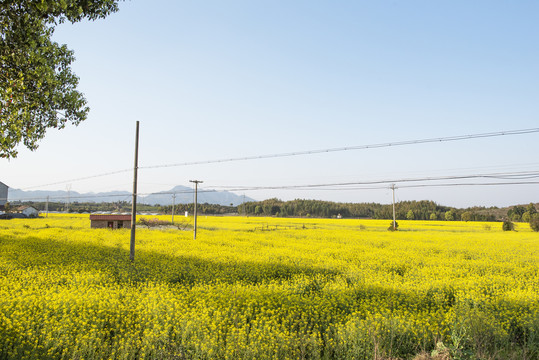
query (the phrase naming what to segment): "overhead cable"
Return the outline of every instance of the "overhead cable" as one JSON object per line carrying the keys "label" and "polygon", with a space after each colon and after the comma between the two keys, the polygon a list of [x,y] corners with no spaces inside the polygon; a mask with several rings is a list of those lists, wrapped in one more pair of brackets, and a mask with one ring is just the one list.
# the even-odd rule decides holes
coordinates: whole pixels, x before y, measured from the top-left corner
{"label": "overhead cable", "polygon": [[445,137],[411,140],[395,142],[373,144],[323,149],[302,151],[270,154],[241,157],[198,161],[146,166],[141,166],[140,169],[149,169],[186,166],[219,163],[240,161],[287,157],[325,153],[359,150],[410,145],[430,143],[456,141],[473,139],[526,134],[535,133],[539,132],[539,128],[526,129],[506,131],[474,134]]}
{"label": "overhead cable", "polygon": [[[389,147],[393,147],[420,144],[457,141],[481,138],[485,138],[529,134],[539,132],[539,128],[524,129],[464,135],[445,137],[410,140],[393,142],[352,146],[302,151],[259,155],[231,158],[187,162],[147,166],[138,166],[137,169],[152,169],[174,167],[197,165],[220,163],[241,161],[288,157],[326,153],[371,149]],[[133,169],[125,169],[121,170],[103,173],[61,181],[27,187],[23,188],[22,190],[69,183],[107,176],[133,171]]]}

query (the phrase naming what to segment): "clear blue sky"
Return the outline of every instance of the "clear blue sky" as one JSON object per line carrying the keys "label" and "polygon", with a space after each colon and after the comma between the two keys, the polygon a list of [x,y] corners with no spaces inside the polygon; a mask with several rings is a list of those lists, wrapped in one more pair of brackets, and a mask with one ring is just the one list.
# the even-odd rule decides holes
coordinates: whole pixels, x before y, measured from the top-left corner
{"label": "clear blue sky", "polygon": [[[54,38],[75,51],[74,71],[80,78],[79,90],[85,94],[92,112],[81,126],[49,131],[36,152],[21,149],[17,160],[0,160],[0,180],[13,188],[66,189],[66,184],[42,185],[132,167],[135,121],[140,120],[140,166],[247,156],[539,127],[539,1],[522,1],[148,1],[132,0],[120,4],[120,11],[104,20],[60,25]],[[203,187],[312,184],[515,171],[539,170],[539,133],[535,134],[263,160],[140,170],[139,193],[167,190],[176,185],[189,185],[190,178],[204,180]],[[519,203],[539,202],[539,185],[398,189],[397,200],[431,200],[451,206],[501,206]],[[309,198],[349,202],[391,202],[391,191],[383,189],[344,191],[301,190],[245,191],[246,195],[259,200],[274,196],[282,199]],[[70,182],[73,191],[131,190],[132,174],[128,173]]]}

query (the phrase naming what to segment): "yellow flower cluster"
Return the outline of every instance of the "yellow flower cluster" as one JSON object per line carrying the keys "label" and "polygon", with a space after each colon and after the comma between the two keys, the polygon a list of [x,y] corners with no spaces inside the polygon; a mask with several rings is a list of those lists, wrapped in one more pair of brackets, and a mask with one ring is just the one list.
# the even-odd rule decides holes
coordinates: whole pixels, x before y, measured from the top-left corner
{"label": "yellow flower cluster", "polygon": [[130,230],[91,229],[88,215],[51,215],[47,218],[0,220],[0,359],[335,359],[410,358],[423,351],[431,352],[442,342],[456,356],[471,353],[478,357],[502,358],[507,357],[539,358],[539,235],[520,224],[516,232],[503,232],[499,223],[484,223],[399,221],[399,232],[388,232],[388,220],[301,219],[226,217],[198,217],[199,231],[195,241],[191,232],[172,229],[137,229],[135,263],[129,261]]}

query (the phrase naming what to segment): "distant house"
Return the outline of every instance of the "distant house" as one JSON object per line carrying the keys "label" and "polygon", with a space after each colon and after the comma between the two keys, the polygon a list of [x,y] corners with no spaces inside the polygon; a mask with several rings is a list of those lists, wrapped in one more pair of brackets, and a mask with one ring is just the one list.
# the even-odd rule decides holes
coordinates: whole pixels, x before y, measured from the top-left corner
{"label": "distant house", "polygon": [[17,214],[21,214],[25,216],[26,217],[36,217],[39,215],[39,211],[33,207],[31,206],[20,206],[13,209],[12,210],[13,213]]}
{"label": "distant house", "polygon": [[5,205],[7,201],[8,191],[8,186],[1,182],[0,183],[0,210],[3,210]]}
{"label": "distant house", "polygon": [[91,228],[108,228],[112,229],[129,228],[131,227],[131,215],[120,215],[106,214],[104,215],[100,214],[91,214],[90,217],[91,224]]}

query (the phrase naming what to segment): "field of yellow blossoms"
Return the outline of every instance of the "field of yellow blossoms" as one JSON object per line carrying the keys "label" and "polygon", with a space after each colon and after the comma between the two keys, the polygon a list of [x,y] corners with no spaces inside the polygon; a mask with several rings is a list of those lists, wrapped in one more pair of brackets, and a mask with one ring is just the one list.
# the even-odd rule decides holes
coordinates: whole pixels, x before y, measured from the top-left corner
{"label": "field of yellow blossoms", "polygon": [[389,220],[302,219],[225,217],[199,217],[197,239],[193,240],[193,232],[174,229],[137,229],[135,263],[129,261],[130,230],[90,229],[89,215],[51,215],[47,218],[0,220],[0,359],[539,359],[539,233],[532,232],[527,224],[518,224],[515,232],[502,232],[502,223],[399,221],[399,232],[388,232]]}

